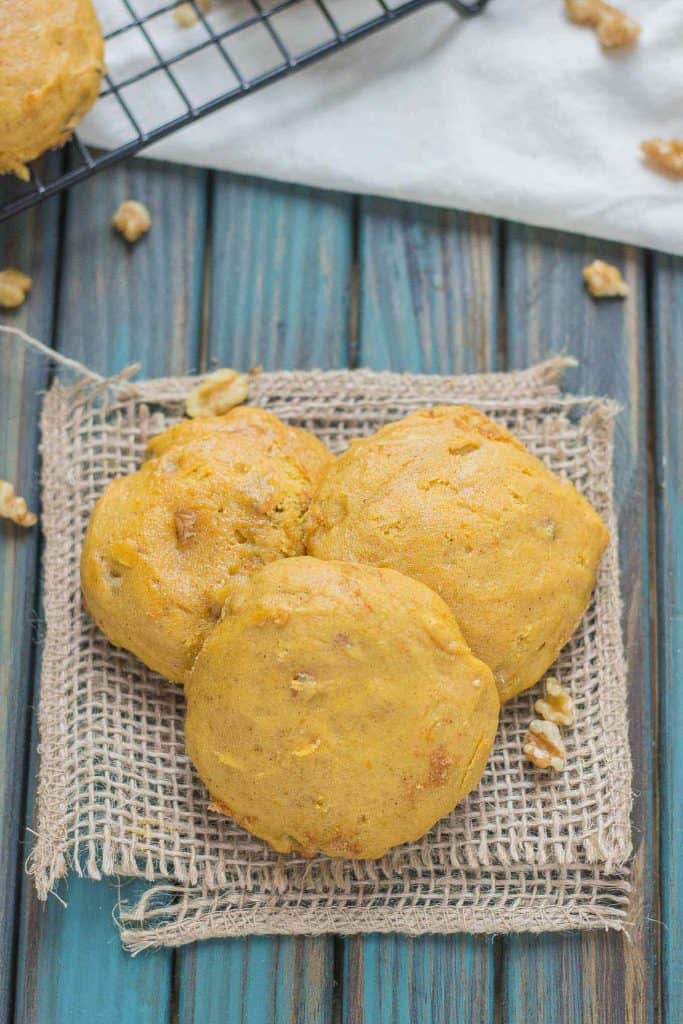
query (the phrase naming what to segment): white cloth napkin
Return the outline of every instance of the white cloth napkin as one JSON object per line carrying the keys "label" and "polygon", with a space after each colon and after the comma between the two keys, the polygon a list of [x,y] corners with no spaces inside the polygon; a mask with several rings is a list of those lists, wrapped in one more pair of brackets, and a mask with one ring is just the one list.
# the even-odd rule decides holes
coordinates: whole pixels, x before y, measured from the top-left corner
{"label": "white cloth napkin", "polygon": [[[593,31],[566,21],[562,0],[492,0],[482,16],[463,21],[444,3],[436,3],[361,42],[189,126],[146,151],[148,156],[341,190],[382,195],[457,208],[683,253],[683,182],[652,171],[641,159],[638,146],[645,137],[683,137],[683,2],[679,0],[623,0],[625,9],[643,25],[642,37],[631,52],[603,52]],[[174,66],[185,90],[196,103],[225,87],[227,68],[212,47]],[[179,99],[159,73],[125,92],[142,124],[153,124],[170,100],[169,111],[182,109]],[[98,102],[80,131],[87,142],[110,147],[130,136],[111,99]],[[113,39],[106,54],[109,68],[116,81],[150,61],[148,45],[129,32]],[[166,56],[203,37],[203,26],[181,30],[169,12],[148,23],[156,45]],[[288,40],[314,41],[324,33],[316,9],[294,6],[280,26]],[[262,67],[264,38],[253,31],[247,40],[234,36],[230,45],[247,74]],[[211,22],[219,30],[244,15],[244,0],[213,0]],[[329,0],[334,12],[351,24],[368,5],[369,0]],[[121,17],[120,0],[95,0],[106,29]],[[143,13],[161,0],[137,0],[136,9]]]}

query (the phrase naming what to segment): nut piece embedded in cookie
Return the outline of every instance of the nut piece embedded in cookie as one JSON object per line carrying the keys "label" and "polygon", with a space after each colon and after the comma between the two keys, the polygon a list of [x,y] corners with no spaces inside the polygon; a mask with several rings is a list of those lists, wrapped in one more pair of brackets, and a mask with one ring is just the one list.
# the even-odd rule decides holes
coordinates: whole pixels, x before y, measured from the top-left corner
{"label": "nut piece embedded in cookie", "polygon": [[601,45],[606,48],[620,48],[632,45],[639,36],[641,29],[639,24],[619,9],[601,0],[565,0],[565,10],[568,18],[576,24],[589,25],[595,28]]}
{"label": "nut piece embedded in cookie", "polygon": [[8,481],[0,480],[0,517],[8,519],[18,525],[25,527],[32,527],[37,521],[37,516],[28,510],[25,499],[16,494],[14,486]]}
{"label": "nut piece embedded in cookie", "polygon": [[126,200],[120,204],[111,221],[112,225],[128,242],[133,243],[149,230],[151,225],[151,217],[149,211],[145,205],[135,200]]}
{"label": "nut piece embedded in cookie", "polygon": [[625,297],[629,295],[630,291],[629,287],[623,278],[618,268],[601,260],[595,260],[583,269],[583,277],[589,292],[595,298],[615,297]]}
{"label": "nut piece embedded in cookie", "polygon": [[7,308],[16,308],[23,304],[32,285],[32,278],[15,268],[8,268],[0,272],[0,307]]}
{"label": "nut piece embedded in cookie", "polygon": [[564,769],[566,761],[566,751],[557,725],[549,721],[533,720],[530,724],[523,748],[523,752],[531,763],[540,768],[560,771]]}
{"label": "nut piece embedded in cookie", "polygon": [[656,137],[641,142],[641,151],[650,163],[657,169],[679,177],[683,177],[683,140],[677,139],[665,139]]}
{"label": "nut piece embedded in cookie", "polygon": [[249,379],[247,375],[239,373],[233,369],[221,368],[212,373],[187,396],[185,403],[185,412],[190,417],[210,416],[223,415],[235,407],[245,402],[248,396],[249,384]]}
{"label": "nut piece embedded in cookie", "polygon": [[573,725],[575,720],[573,700],[568,692],[562,687],[557,678],[551,676],[546,679],[544,689],[544,697],[536,701],[534,705],[535,710],[544,720],[558,725],[569,726]]}

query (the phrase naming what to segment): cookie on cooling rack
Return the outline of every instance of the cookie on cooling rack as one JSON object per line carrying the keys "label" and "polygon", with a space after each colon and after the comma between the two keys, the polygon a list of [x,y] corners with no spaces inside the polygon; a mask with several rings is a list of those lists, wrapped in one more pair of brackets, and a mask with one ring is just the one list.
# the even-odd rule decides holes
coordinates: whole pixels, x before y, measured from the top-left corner
{"label": "cookie on cooling rack", "polygon": [[184,679],[206,634],[215,625],[229,591],[246,575],[271,560],[303,553],[303,520],[317,480],[332,457],[324,445],[308,432],[287,425],[263,409],[241,407],[225,415],[182,422],[151,440],[141,470],[111,482],[95,506],[85,536],[81,561],[81,580],[85,606],[105,634],[116,645],[135,653],[147,666],[176,682]]}
{"label": "cookie on cooling rack", "polygon": [[490,752],[498,722],[499,698],[491,671],[471,654],[446,603],[422,584],[392,570],[303,557],[269,563],[229,598],[223,618],[206,640],[185,687],[188,700],[186,739],[189,755],[218,808],[279,852],[322,853],[335,857],[377,858],[395,845],[419,838],[478,783]]}
{"label": "cookie on cooling rack", "polygon": [[476,410],[466,406],[442,406],[415,412],[356,442],[331,465],[310,508],[307,529],[307,551],[314,556],[394,567],[432,587],[449,604],[473,653],[492,668],[503,701],[533,685],[543,675],[576,628],[590,600],[600,560],[608,541],[608,532],[597,513],[572,485],[557,478],[510,433]]}
{"label": "cookie on cooling rack", "polygon": [[21,3],[0,3],[0,35],[2,50],[0,62],[0,174],[12,172],[27,181],[29,176],[26,164],[48,149],[62,145],[70,138],[72,131],[97,98],[104,67],[104,43],[95,11],[90,0],[21,0]]}

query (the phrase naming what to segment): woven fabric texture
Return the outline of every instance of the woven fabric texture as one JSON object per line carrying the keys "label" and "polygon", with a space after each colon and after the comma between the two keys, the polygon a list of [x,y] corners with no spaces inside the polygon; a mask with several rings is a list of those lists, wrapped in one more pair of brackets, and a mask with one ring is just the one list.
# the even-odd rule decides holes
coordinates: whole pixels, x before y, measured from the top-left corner
{"label": "woven fabric texture", "polygon": [[397,848],[377,863],[283,857],[209,808],[208,796],[183,751],[183,691],[148,670],[129,653],[112,647],[81,608],[79,562],[83,534],[93,505],[110,479],[137,468],[149,438],[182,417],[182,399],[197,378],[174,378],[131,384],[125,380],[53,386],[46,396],[42,415],[44,565],[46,632],[40,695],[40,762],[36,841],[29,864],[41,899],[69,869],[93,878],[117,874],[143,877],[154,883],[140,905],[124,910],[122,923],[132,945],[179,942],[210,934],[242,934],[255,931],[490,930],[559,927],[616,926],[623,918],[628,884],[623,870],[630,852],[631,769],[627,735],[625,679],[611,470],[614,405],[610,401],[563,396],[556,385],[565,362],[561,358],[523,372],[456,377],[412,376],[364,371],[269,373],[253,378],[249,401],[315,433],[335,451],[418,407],[466,400],[508,427],[557,474],[573,481],[604,517],[612,536],[590,609],[552,671],[575,698],[577,725],[566,732],[567,770],[557,776],[533,769],[522,755],[522,742],[532,716],[536,689],[505,705],[492,757],[479,787],[420,841]]}

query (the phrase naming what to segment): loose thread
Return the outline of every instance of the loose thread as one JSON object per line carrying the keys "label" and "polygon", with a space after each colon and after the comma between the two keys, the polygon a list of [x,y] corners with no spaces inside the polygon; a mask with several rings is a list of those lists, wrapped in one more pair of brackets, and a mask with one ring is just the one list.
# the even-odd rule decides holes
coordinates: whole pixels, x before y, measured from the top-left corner
{"label": "loose thread", "polygon": [[33,350],[64,367],[73,370],[81,376],[99,385],[105,385],[115,390],[126,390],[135,391],[135,386],[125,382],[140,370],[140,363],[134,363],[126,367],[117,374],[107,378],[92,370],[79,361],[63,355],[20,329],[12,326],[0,324],[0,331],[14,336],[20,339],[25,346]]}
{"label": "loose thread", "polygon": [[78,361],[65,356],[44,344],[18,328],[7,325],[0,325],[0,331],[18,337],[24,344],[59,364],[76,372],[98,383],[104,383],[106,379]]}

